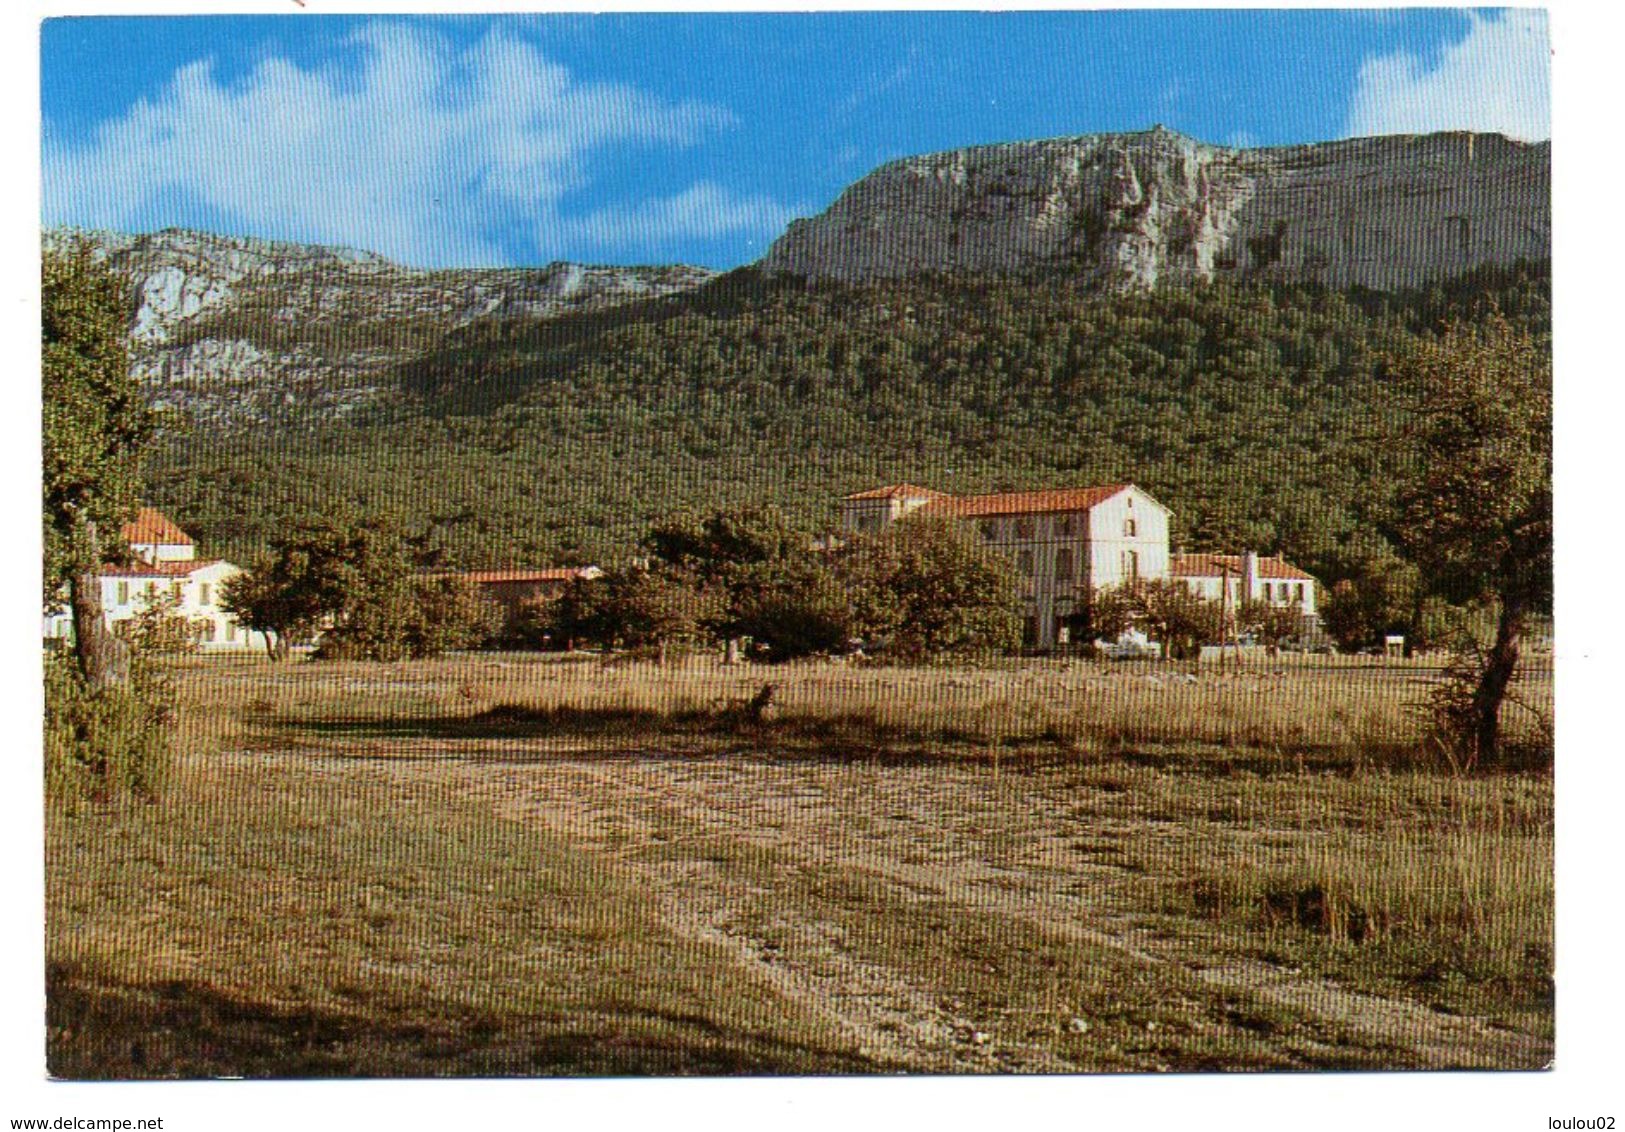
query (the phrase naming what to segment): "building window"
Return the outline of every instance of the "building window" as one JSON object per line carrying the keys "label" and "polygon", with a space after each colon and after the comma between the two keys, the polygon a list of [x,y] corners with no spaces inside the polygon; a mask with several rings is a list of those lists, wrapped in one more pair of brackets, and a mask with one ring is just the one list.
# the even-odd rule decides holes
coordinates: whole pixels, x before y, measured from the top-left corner
{"label": "building window", "polygon": [[149,604],[156,602],[157,598],[157,584],[154,582],[148,582],[145,588],[145,595],[146,599]]}
{"label": "building window", "polygon": [[1035,535],[1035,521],[1030,517],[1024,517],[1017,520],[1015,526],[1015,536],[1020,539],[1032,539]]}
{"label": "building window", "polygon": [[1126,549],[1123,553],[1123,572],[1124,580],[1130,583],[1136,583],[1139,579],[1139,561],[1138,552]]}
{"label": "building window", "polygon": [[129,602],[129,583],[126,581],[120,581],[117,585],[117,590],[116,603],[120,605],[127,605]]}
{"label": "building window", "polygon": [[1305,600],[1305,584],[1300,582],[1295,585],[1295,599],[1299,604],[1303,604]]}
{"label": "building window", "polygon": [[1025,575],[1031,576],[1034,571],[1034,556],[1032,550],[1023,550],[1018,553],[1017,560],[1018,571]]}
{"label": "building window", "polygon": [[1056,580],[1068,582],[1074,580],[1074,556],[1071,548],[1063,547],[1056,550],[1055,567]]}
{"label": "building window", "polygon": [[237,626],[235,622],[227,620],[225,627],[225,638],[227,642],[236,642]]}
{"label": "building window", "polygon": [[1124,533],[1125,537],[1135,537],[1137,532],[1136,520],[1131,516],[1124,520]]}
{"label": "building window", "polygon": [[200,584],[199,605],[206,607],[210,605],[211,591],[211,586],[207,583]]}
{"label": "building window", "polygon": [[993,541],[997,535],[997,526],[994,520],[982,520],[978,525],[979,532],[984,540],[989,541]]}
{"label": "building window", "polygon": [[211,620],[206,620],[202,622],[202,640],[206,643],[210,643],[214,642],[216,635],[216,628],[215,623]]}
{"label": "building window", "polygon": [[1068,513],[1058,517],[1055,521],[1055,534],[1060,537],[1068,537],[1074,534],[1074,517]]}
{"label": "building window", "polygon": [[183,588],[181,582],[176,582],[171,584],[171,595],[176,603],[181,603],[183,596]]}

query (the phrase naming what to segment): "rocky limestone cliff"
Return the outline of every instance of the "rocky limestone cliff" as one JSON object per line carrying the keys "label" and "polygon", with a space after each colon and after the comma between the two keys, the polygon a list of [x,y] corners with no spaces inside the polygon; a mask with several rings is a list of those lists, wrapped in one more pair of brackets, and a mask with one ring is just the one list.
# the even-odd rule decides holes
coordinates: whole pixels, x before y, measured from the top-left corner
{"label": "rocky limestone cliff", "polygon": [[711,271],[683,266],[623,268],[557,263],[541,269],[416,270],[363,251],[229,237],[175,229],[144,235],[56,230],[44,234],[47,249],[81,235],[99,247],[114,266],[128,273],[135,289],[131,327],[134,371],[147,383],[157,406],[182,408],[198,419],[228,425],[299,415],[342,416],[392,390],[391,373],[449,330],[486,316],[552,317],[687,290],[711,278]]}
{"label": "rocky limestone cliff", "polygon": [[848,188],[822,216],[793,222],[760,263],[766,271],[848,280],[944,271],[1020,271],[1059,267],[1098,279],[1102,286],[1136,288],[1228,278],[1291,281],[1394,290],[1484,266],[1550,256],[1549,143],[1523,144],[1498,135],[1457,133],[1369,138],[1269,149],[1234,149],[1205,144],[1159,127],[1142,133],[1075,137],[987,146],[907,158],[883,166]]}

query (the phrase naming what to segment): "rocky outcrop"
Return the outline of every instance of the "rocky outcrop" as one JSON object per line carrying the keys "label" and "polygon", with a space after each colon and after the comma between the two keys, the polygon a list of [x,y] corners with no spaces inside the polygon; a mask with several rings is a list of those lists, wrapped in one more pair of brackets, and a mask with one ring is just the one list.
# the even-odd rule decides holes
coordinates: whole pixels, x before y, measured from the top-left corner
{"label": "rocky outcrop", "polygon": [[416,270],[363,251],[231,237],[174,229],[143,235],[57,229],[44,234],[47,248],[83,236],[132,279],[132,364],[159,406],[181,409],[201,420],[230,425],[296,415],[341,416],[394,391],[393,373],[447,332],[483,317],[553,317],[688,290],[710,279],[711,271],[683,266],[623,268],[560,263],[537,269]]}
{"label": "rocky outcrop", "polygon": [[848,188],[822,216],[793,222],[760,264],[771,272],[851,280],[929,272],[1068,269],[1111,287],[1140,288],[1227,278],[1275,280],[1394,289],[1490,265],[1550,255],[1549,143],[1520,143],[1498,135],[1460,133],[1366,138],[1281,148],[1235,149],[1204,144],[1159,127],[1143,133],[1076,137],[988,146],[908,158],[883,166]]}

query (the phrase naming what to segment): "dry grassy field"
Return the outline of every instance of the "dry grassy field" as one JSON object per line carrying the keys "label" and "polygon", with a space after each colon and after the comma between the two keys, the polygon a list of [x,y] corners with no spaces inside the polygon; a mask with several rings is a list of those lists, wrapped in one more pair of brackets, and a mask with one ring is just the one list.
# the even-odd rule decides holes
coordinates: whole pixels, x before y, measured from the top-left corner
{"label": "dry grassy field", "polygon": [[[48,816],[49,1061],[62,1077],[704,1073],[1069,1072],[1222,1069],[1541,1067],[1552,1058],[1552,786],[1545,771],[1453,772],[1429,751],[1414,707],[1438,676],[1425,664],[1317,659],[1226,673],[1170,666],[1028,661],[991,669],[671,666],[521,655],[465,657],[396,666],[195,659],[174,664],[182,705],[179,768],[163,804]],[[1550,672],[1523,677],[1508,726],[1525,742],[1549,741]],[[775,690],[760,719],[745,708],[766,682]]]}

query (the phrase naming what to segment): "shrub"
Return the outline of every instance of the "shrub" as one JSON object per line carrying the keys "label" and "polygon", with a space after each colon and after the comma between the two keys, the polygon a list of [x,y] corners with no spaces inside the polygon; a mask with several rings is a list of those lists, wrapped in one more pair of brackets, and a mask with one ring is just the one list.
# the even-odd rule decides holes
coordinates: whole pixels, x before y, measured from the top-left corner
{"label": "shrub", "polygon": [[150,603],[133,617],[119,622],[115,627],[115,634],[141,652],[151,655],[187,655],[198,651],[198,629],[191,621],[178,612],[180,601],[172,595],[167,595]]}
{"label": "shrub", "polygon": [[71,806],[81,801],[105,802],[124,795],[155,801],[160,795],[172,768],[167,729],[174,719],[174,698],[164,679],[137,655],[127,685],[92,690],[70,657],[56,656],[46,658],[44,749],[47,798],[54,803]]}

